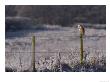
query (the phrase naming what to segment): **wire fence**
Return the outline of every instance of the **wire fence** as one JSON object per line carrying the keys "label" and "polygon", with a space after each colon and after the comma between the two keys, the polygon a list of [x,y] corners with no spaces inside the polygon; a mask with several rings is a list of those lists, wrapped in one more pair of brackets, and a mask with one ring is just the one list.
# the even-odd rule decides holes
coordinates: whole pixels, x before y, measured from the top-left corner
{"label": "wire fence", "polygon": [[[54,50],[55,48],[53,48],[53,50],[52,51],[48,51],[49,54],[49,52],[52,53],[56,53],[63,47],[67,48],[66,47],[71,50],[72,49],[78,50],[76,51],[79,52],[79,45],[80,41],[79,43],[80,39],[79,41],[80,37],[79,39],[80,36],[64,36],[60,37],[56,36],[58,37],[54,36],[35,36],[36,44],[35,44],[36,46],[36,50],[37,52],[34,53],[40,53],[42,52],[40,51],[44,49],[39,49],[37,50],[37,48],[41,47],[42,46],[46,48],[43,50],[48,49],[50,48],[48,47],[52,48],[51,47],[56,46],[56,48],[58,48],[57,52],[55,52],[56,50]],[[14,38],[14,40],[12,39],[9,43],[8,39],[5,43],[6,45],[6,52],[11,53],[11,51],[15,51],[16,53],[20,52],[20,49],[22,54],[24,52],[25,51],[29,53],[33,51],[31,51],[32,49],[32,38],[31,36],[29,37],[25,37],[21,38],[23,37],[19,38]],[[93,44],[89,44],[92,46],[88,46],[92,48],[93,47],[94,47],[98,46],[97,42],[98,43],[97,39],[98,40],[101,38],[105,38],[106,40],[105,36],[84,36],[84,43],[86,46],[86,42],[93,41],[95,42]],[[11,49],[9,52],[7,49],[9,46]],[[74,45],[77,45],[75,49]],[[74,48],[71,47],[73,45]],[[23,49],[25,50],[23,51],[22,51]],[[61,51],[61,52],[65,52],[63,51]],[[27,50],[24,49],[29,49]],[[70,48],[69,47],[70,45]]]}
{"label": "wire fence", "polygon": [[[38,65],[37,63],[41,61],[43,62],[41,63],[48,61],[46,60],[54,61],[58,60],[59,56],[59,52],[60,54],[60,61],[63,62],[70,63],[75,62],[79,62],[80,60],[80,45],[79,36],[74,36],[76,37],[70,36],[64,36],[60,37],[56,36],[35,36],[35,52],[34,50],[35,56],[35,63],[36,67]],[[32,63],[31,61],[32,61],[33,48],[32,43],[32,37],[21,37],[19,38],[12,38],[12,40],[11,41],[7,41],[5,42],[6,44],[5,59],[6,57],[6,66],[13,68],[17,68],[17,71],[20,71],[30,67]],[[102,49],[98,48],[97,49],[98,44],[97,40],[102,39],[100,38],[105,38],[105,36],[86,36],[85,35],[84,40],[84,57],[87,62],[87,58],[90,57],[94,58],[99,59],[102,57],[105,57],[106,51]],[[96,43],[89,45],[91,46],[86,47],[85,46],[87,46],[86,41],[88,41],[89,40],[95,41]],[[99,44],[100,46],[100,43]]]}

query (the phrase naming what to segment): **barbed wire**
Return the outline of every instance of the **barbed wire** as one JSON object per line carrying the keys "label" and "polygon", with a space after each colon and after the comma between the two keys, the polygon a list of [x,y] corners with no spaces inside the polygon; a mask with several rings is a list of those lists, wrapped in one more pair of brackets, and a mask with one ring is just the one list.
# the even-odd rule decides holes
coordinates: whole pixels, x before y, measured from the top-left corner
{"label": "barbed wire", "polygon": [[[34,36],[36,37],[40,37],[38,38],[42,37],[40,38],[45,37],[51,37],[49,38],[54,37],[55,38],[56,37],[60,38],[61,37],[80,37],[80,35],[76,36],[60,36],[56,35],[52,36],[51,35],[49,36]],[[106,37],[106,35],[100,36],[91,36],[93,35],[89,36],[85,35],[84,37]],[[23,38],[32,38],[32,36],[24,36]],[[5,37],[12,38],[15,36],[7,36]],[[21,38],[23,37],[17,36],[20,38]],[[15,38],[16,38],[17,37],[15,37]]]}
{"label": "barbed wire", "polygon": [[[38,40],[43,40],[47,41],[45,40],[50,41],[48,40],[52,41],[50,40],[59,41],[73,41],[77,39],[81,39],[79,37],[81,36],[35,36],[35,39]],[[102,38],[106,38],[106,36],[84,36],[84,40],[93,39],[95,40],[96,37],[96,40]],[[24,39],[24,41],[31,40],[32,38],[32,36],[26,36],[24,37],[18,37],[20,38],[12,37],[7,37],[10,39],[14,39],[19,40],[17,39],[21,40]]]}
{"label": "barbed wire", "polygon": [[[81,36],[63,36],[57,37],[53,36],[55,37],[51,36],[35,36],[37,41],[37,37],[39,41],[39,38],[41,38],[47,40],[56,40],[57,38],[57,42],[58,41],[75,41],[73,40],[77,38]],[[28,52],[30,51],[26,52],[21,52],[17,51],[9,52],[6,51],[6,53],[33,53],[33,52]],[[59,51],[57,52],[56,51],[46,52],[42,51],[44,52],[40,51],[37,51],[39,52],[34,52],[36,53],[59,53]],[[81,53],[78,51],[65,51],[67,52],[63,51],[60,51],[60,53],[70,53],[68,52],[75,53]],[[93,50],[95,51],[88,51],[90,52],[94,52],[105,53],[107,51],[103,50],[105,51],[100,50],[102,51],[97,51]],[[21,38],[23,37],[18,38],[20,39],[32,39],[32,37],[30,36],[26,37]],[[106,37],[104,36],[84,36],[84,38],[89,37],[89,38],[94,37]],[[68,38],[70,37],[70,39],[65,39],[65,37]],[[28,40],[23,40],[26,41]],[[43,38],[43,37],[44,37],[45,38]],[[64,39],[63,40],[63,38],[64,38]],[[59,39],[60,39],[61,40],[59,40]],[[21,43],[22,43],[22,42],[21,41]]]}
{"label": "barbed wire", "polygon": [[[80,53],[80,51],[46,51],[44,52],[45,51],[32,52],[33,51],[27,52],[15,52],[17,51],[10,52],[6,51],[5,53]],[[85,52],[95,52],[102,53],[106,53],[106,51],[102,50],[104,51],[97,51],[93,50],[95,51],[82,51]]]}

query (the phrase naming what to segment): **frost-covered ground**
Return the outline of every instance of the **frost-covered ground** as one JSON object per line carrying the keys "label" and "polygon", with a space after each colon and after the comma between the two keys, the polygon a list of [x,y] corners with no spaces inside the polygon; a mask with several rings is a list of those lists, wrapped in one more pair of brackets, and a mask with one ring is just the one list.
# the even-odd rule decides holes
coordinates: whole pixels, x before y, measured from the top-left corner
{"label": "frost-covered ground", "polygon": [[[81,65],[79,64],[80,60],[80,45],[79,32],[77,28],[72,27],[68,27],[52,26],[46,25],[44,26],[50,30],[45,29],[43,30],[27,30],[12,32],[6,32],[5,49],[5,65],[6,71],[32,71],[32,66],[31,62],[32,54],[32,36],[35,35],[36,37],[36,55],[35,53],[36,58],[35,63],[36,67],[36,71],[92,71],[106,71],[106,29],[95,29],[94,30],[95,26],[94,24],[94,28],[88,28],[90,27],[85,28],[84,45],[84,65]],[[98,28],[100,25],[99,26],[96,25]]]}

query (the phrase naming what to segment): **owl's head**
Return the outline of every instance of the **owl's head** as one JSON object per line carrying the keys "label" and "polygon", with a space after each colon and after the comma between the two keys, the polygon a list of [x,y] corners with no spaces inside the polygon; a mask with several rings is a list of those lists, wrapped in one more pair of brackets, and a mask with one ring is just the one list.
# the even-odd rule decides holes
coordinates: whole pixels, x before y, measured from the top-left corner
{"label": "owl's head", "polygon": [[82,26],[78,24],[78,29],[82,28],[80,27]]}

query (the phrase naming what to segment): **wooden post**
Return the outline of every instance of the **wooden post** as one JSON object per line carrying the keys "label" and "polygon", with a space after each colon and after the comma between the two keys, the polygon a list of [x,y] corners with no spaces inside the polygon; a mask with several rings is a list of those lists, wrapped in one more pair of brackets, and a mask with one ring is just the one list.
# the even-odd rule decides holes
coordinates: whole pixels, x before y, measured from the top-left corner
{"label": "wooden post", "polygon": [[32,36],[32,71],[35,72],[35,36]]}
{"label": "wooden post", "polygon": [[80,32],[80,63],[83,64],[83,37],[85,33],[85,30],[83,26],[82,25],[78,25],[78,28]]}
{"label": "wooden post", "polygon": [[80,63],[83,64],[83,36],[81,32],[80,35]]}

